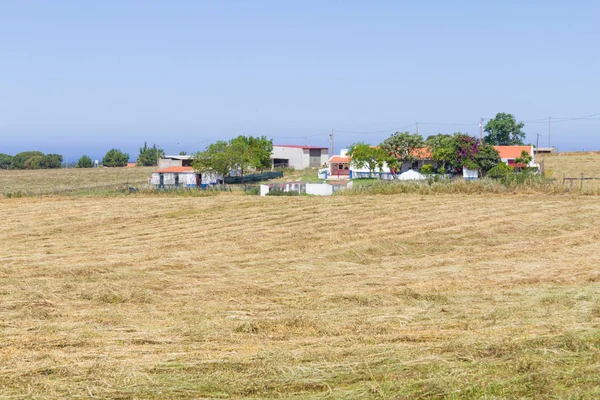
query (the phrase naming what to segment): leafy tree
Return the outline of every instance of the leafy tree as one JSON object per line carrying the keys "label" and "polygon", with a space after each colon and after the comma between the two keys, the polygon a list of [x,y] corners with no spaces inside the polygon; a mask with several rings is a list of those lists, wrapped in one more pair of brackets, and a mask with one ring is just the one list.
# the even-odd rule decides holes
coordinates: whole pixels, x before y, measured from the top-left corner
{"label": "leafy tree", "polygon": [[76,167],[79,168],[92,168],[93,164],[92,159],[86,155],[83,155],[78,161]]}
{"label": "leafy tree", "polygon": [[503,113],[499,113],[487,123],[484,130],[489,134],[484,137],[485,142],[492,145],[523,145],[523,141],[525,137],[525,133],[520,130],[525,126],[523,122],[517,123],[514,116],[511,114]]}
{"label": "leafy tree", "polygon": [[129,160],[129,154],[113,148],[107,152],[103,158],[102,162],[103,166],[110,167],[122,167],[126,166]]}
{"label": "leafy tree", "polygon": [[[45,154],[39,151],[27,151],[25,152],[21,152],[15,155],[12,160],[12,164],[11,168],[16,169],[25,169],[25,162],[33,157],[43,157],[44,155]],[[30,163],[30,167],[31,165],[33,163]]]}
{"label": "leafy tree", "polygon": [[421,136],[417,134],[411,134],[408,132],[396,132],[384,141],[381,146],[386,154],[386,160],[385,160],[393,174],[402,167],[403,164],[407,162],[413,162],[419,160],[418,150],[424,145],[423,140]]}
{"label": "leafy tree", "polygon": [[454,143],[453,148],[453,157],[451,161],[452,166],[458,169],[465,167],[469,169],[477,169],[477,164],[475,160],[475,157],[481,145],[478,139],[459,132],[453,136]]}
{"label": "leafy tree", "polygon": [[140,149],[137,161],[137,166],[157,166],[159,158],[164,156],[164,151],[157,148],[156,143],[152,147],[148,147],[146,142],[144,142],[144,146],[140,148]]}
{"label": "leafy tree", "polygon": [[268,139],[264,136],[258,137],[254,137],[250,136],[249,139],[251,155],[250,160],[250,166],[253,168],[262,172],[263,170],[271,167],[272,165],[271,155],[273,151],[273,143],[271,139]]}
{"label": "leafy tree", "polygon": [[271,166],[271,157],[273,146],[272,141],[263,136],[261,137],[243,136],[241,135],[232,139],[228,142],[220,141],[210,145],[204,152],[199,152],[194,155],[193,168],[198,171],[214,171],[226,177],[232,169],[239,169],[242,178],[248,169],[262,170]]}
{"label": "leafy tree", "polygon": [[184,156],[188,154],[187,153],[186,151],[180,151],[179,154],[180,156]]}
{"label": "leafy tree", "polygon": [[488,171],[500,163],[501,159],[497,150],[492,146],[488,144],[485,144],[478,147],[478,150],[474,157],[474,160],[482,174],[484,177],[488,172]]}
{"label": "leafy tree", "polygon": [[521,153],[520,157],[516,158],[515,160],[515,164],[518,165],[523,165],[527,168],[532,160],[532,158],[528,151],[523,150]]}
{"label": "leafy tree", "polygon": [[380,147],[374,147],[362,142],[351,145],[347,153],[351,158],[351,163],[359,168],[368,168],[369,170],[370,178],[374,173],[377,168],[381,172],[383,168],[383,165],[387,157],[387,153]]}
{"label": "leafy tree", "polygon": [[39,155],[37,156],[33,156],[26,160],[24,164],[24,169],[32,170],[35,169],[40,169],[41,167],[41,163],[44,157]]}
{"label": "leafy tree", "polygon": [[62,155],[56,154],[47,154],[42,157],[42,159],[39,164],[39,168],[46,169],[54,169],[61,168],[63,159]]}
{"label": "leafy tree", "polygon": [[217,141],[217,142],[209,145],[206,150],[202,152],[198,152],[194,155],[192,165],[195,170],[201,172],[216,172],[224,177],[228,175],[232,169],[234,164],[229,143],[225,141]]}
{"label": "leafy tree", "polygon": [[0,169],[10,169],[12,165],[13,161],[13,156],[7,154],[1,153],[0,154]]}
{"label": "leafy tree", "polygon": [[456,148],[454,138],[452,135],[445,134],[431,135],[426,139],[425,144],[430,152],[433,160],[445,170],[447,164],[449,164],[455,157]]}

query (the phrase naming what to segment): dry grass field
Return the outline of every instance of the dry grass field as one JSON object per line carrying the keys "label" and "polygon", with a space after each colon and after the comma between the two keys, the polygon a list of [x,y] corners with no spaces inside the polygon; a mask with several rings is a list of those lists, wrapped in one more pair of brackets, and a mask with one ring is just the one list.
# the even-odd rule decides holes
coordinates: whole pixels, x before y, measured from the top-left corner
{"label": "dry grass field", "polygon": [[553,398],[592,399],[600,397],[600,201],[595,196],[485,195],[417,195],[305,197],[261,197],[225,194],[202,197],[160,197],[137,194],[117,197],[50,197],[0,199],[2,226],[0,233],[0,398],[289,398],[489,398]]}
{"label": "dry grass field", "polygon": [[135,168],[99,168],[79,169],[75,168],[67,169],[45,170],[0,170],[0,193],[11,193],[20,192],[27,194],[71,193],[77,191],[84,193],[100,189],[143,185],[147,183],[147,179],[156,167],[137,167]]}
{"label": "dry grass field", "polygon": [[[593,177],[600,178],[600,152],[575,152],[573,153],[561,153],[554,155],[548,155],[539,158],[544,160],[546,172],[556,179],[558,184],[562,184],[563,174],[567,177],[572,177],[579,178],[583,172],[584,177]],[[600,188],[600,180],[595,181],[588,181],[584,182],[584,188]]]}

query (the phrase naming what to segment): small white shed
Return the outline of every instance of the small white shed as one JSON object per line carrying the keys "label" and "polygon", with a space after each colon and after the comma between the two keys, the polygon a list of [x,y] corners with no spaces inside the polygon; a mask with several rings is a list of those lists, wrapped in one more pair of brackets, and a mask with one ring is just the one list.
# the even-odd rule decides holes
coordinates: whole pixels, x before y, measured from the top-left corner
{"label": "small white shed", "polygon": [[205,172],[201,173],[197,172],[190,166],[183,167],[179,166],[173,166],[161,169],[160,169],[152,173],[151,184],[157,187],[197,187],[217,184],[223,182],[222,176],[213,172]]}

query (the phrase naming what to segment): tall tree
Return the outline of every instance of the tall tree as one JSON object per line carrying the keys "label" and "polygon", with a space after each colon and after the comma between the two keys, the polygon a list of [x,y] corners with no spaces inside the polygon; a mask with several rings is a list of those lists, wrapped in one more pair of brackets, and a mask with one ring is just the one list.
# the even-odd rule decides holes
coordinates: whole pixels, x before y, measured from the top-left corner
{"label": "tall tree", "polygon": [[230,149],[229,143],[225,141],[218,141],[215,143],[211,144],[202,152],[198,152],[194,155],[192,164],[195,170],[201,172],[216,172],[224,177],[228,175],[233,168],[234,162]]}
{"label": "tall tree", "polygon": [[12,165],[13,161],[13,156],[7,154],[1,153],[0,154],[0,169],[10,169]]}
{"label": "tall tree", "polygon": [[85,155],[83,155],[78,161],[76,167],[77,168],[92,168],[93,164],[92,160],[89,156]]}
{"label": "tall tree", "polygon": [[523,122],[517,123],[514,116],[512,114],[504,113],[499,113],[487,123],[484,130],[487,134],[484,138],[485,142],[492,145],[523,145],[523,141],[525,138],[525,133],[521,130],[524,126]]}
{"label": "tall tree", "polygon": [[47,154],[43,156],[41,162],[40,160],[39,168],[46,169],[54,169],[61,168],[63,159],[62,155],[56,154],[54,154],[50,153],[52,154]]}
{"label": "tall tree", "polygon": [[358,168],[368,168],[370,177],[373,175],[376,169],[382,170],[387,156],[386,152],[380,147],[374,147],[362,142],[351,145],[347,153],[351,158],[351,163]]}
{"label": "tall tree", "polygon": [[387,156],[386,162],[388,165],[391,171],[399,170],[404,163],[416,161],[420,159],[418,152],[424,145],[423,138],[417,134],[411,134],[408,132],[396,132],[384,141],[381,146]]}
{"label": "tall tree", "polygon": [[103,158],[102,162],[103,166],[108,167],[122,167],[126,166],[129,160],[129,154],[123,152],[118,149],[113,148],[107,152]]}
{"label": "tall tree", "polygon": [[429,136],[426,140],[425,144],[430,152],[434,161],[445,170],[446,169],[446,165],[450,163],[454,157],[455,151],[455,143],[452,135],[445,134],[441,134]]}
{"label": "tall tree", "polygon": [[273,150],[273,143],[271,139],[268,139],[264,136],[258,137],[254,137],[250,136],[249,139],[250,149],[251,153],[250,158],[250,166],[253,168],[262,172],[264,169],[268,169],[272,166],[272,162],[271,157]]}
{"label": "tall tree", "polygon": [[[25,164],[30,158],[35,157],[43,157],[44,153],[37,151],[27,151],[21,152],[16,154],[12,159],[12,164],[11,168],[16,169],[24,169],[26,168]],[[29,163],[30,166],[36,163]]]}
{"label": "tall tree", "polygon": [[148,147],[146,142],[144,142],[144,146],[140,148],[137,163],[138,166],[157,166],[159,158],[164,156],[164,150],[157,148],[156,143],[152,147]]}

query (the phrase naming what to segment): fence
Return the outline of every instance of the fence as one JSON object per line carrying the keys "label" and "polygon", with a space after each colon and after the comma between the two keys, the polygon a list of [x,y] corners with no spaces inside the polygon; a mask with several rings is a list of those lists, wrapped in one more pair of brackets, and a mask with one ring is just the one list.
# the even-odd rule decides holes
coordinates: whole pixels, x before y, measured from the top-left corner
{"label": "fence", "polygon": [[594,177],[584,177],[584,173],[581,173],[580,177],[576,178],[570,177],[566,177],[566,174],[563,173],[563,186],[564,188],[566,182],[569,181],[569,189],[572,189],[574,181],[579,181],[580,183],[580,190],[583,189],[583,185],[584,181],[591,181],[596,180],[600,181],[600,178]]}
{"label": "fence", "polygon": [[274,171],[272,172],[264,172],[256,174],[252,174],[244,175],[243,177],[239,176],[231,177],[225,177],[225,183],[230,184],[237,184],[249,182],[256,182],[283,177],[283,171]]}

